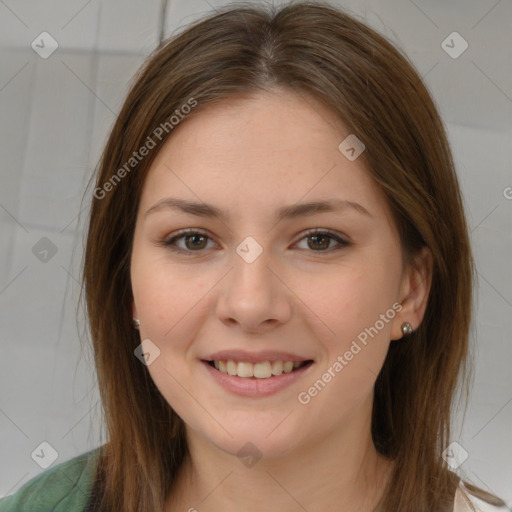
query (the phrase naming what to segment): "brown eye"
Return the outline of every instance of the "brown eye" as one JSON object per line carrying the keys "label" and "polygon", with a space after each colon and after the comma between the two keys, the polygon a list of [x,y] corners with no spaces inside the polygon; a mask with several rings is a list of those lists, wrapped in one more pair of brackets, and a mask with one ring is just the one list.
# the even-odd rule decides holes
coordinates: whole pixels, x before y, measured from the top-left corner
{"label": "brown eye", "polygon": [[332,238],[326,235],[313,235],[308,237],[309,241],[312,241],[312,244],[309,243],[308,246],[313,249],[319,248],[320,249],[325,249],[329,248],[330,243],[332,240]]}
{"label": "brown eye", "polygon": [[[207,238],[201,234],[196,234],[192,235],[186,235],[182,237],[185,241],[185,246],[189,249],[195,250],[197,249],[201,249],[205,247],[205,243],[204,243]],[[190,245],[186,243],[190,241]]]}
{"label": "brown eye", "polygon": [[[185,230],[170,238],[163,241],[162,244],[173,251],[186,254],[189,254],[193,252],[200,252],[201,250],[206,248],[209,237],[203,232],[192,230]],[[177,242],[183,239],[184,241],[184,247],[177,246]]]}
{"label": "brown eye", "polygon": [[[350,245],[349,243],[336,234],[330,231],[314,230],[307,233],[300,241],[307,239],[307,248],[315,252],[328,252]],[[332,240],[336,242],[338,246],[331,247]]]}

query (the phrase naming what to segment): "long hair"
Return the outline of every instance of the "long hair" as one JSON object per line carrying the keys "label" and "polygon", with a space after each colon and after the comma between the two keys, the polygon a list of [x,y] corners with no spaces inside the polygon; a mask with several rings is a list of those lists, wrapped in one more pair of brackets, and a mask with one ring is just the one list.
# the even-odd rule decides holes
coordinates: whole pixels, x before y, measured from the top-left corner
{"label": "long hair", "polygon": [[321,2],[302,2],[276,9],[243,6],[225,8],[195,23],[162,43],[147,59],[135,77],[109,137],[96,173],[83,267],[83,285],[108,440],[102,447],[93,491],[97,509],[106,512],[160,512],[187,454],[183,423],[155,386],[146,368],[133,354],[141,339],[132,326],[131,309],[130,259],[137,211],[144,179],[157,152],[172,132],[176,123],[198,114],[205,105],[226,101],[231,97],[281,87],[318,100],[334,113],[367,147],[360,157],[384,194],[398,228],[404,261],[409,263],[420,249],[426,245],[433,254],[432,287],[422,323],[406,342],[392,342],[376,383],[372,416],[372,435],[377,451],[396,462],[381,503],[382,512],[411,511],[418,512],[451,511],[457,479],[440,456],[451,440],[451,408],[458,391],[467,399],[470,377],[468,341],[472,315],[472,287],[475,273],[463,203],[445,130],[430,94],[409,60],[380,34],[346,13]]}

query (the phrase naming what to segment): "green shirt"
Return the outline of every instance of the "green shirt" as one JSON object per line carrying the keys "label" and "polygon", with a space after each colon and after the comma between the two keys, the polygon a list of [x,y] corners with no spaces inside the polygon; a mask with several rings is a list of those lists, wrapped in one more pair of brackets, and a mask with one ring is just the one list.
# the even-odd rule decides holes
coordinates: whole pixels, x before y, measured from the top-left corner
{"label": "green shirt", "polygon": [[47,469],[27,482],[13,494],[0,499],[0,512],[82,512],[88,502],[92,488],[96,466],[96,460],[101,447],[97,448]]}
{"label": "green shirt", "polygon": [[[69,460],[61,463],[44,471],[26,483],[13,494],[0,499],[0,512],[83,512],[90,498],[97,460],[101,446]],[[462,497],[463,489],[460,485],[456,492],[454,512],[471,512],[467,502]],[[499,512],[507,509],[494,507],[469,496],[468,498],[476,509],[477,512]]]}

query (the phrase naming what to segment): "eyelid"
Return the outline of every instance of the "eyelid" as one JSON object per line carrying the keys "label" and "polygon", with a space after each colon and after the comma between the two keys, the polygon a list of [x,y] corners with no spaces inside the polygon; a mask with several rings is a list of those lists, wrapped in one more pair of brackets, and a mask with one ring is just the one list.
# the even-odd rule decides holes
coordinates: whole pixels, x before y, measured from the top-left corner
{"label": "eyelid", "polygon": [[313,236],[319,234],[324,235],[328,235],[341,243],[348,245],[351,243],[348,238],[348,237],[341,233],[325,228],[311,228],[301,233],[300,233],[299,237],[297,241],[301,241],[304,238],[308,236]]}

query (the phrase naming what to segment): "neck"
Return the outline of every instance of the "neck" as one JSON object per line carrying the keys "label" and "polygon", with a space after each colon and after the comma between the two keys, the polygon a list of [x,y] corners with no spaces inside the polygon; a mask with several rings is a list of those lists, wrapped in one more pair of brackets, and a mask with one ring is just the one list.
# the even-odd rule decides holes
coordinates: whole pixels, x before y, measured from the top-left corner
{"label": "neck", "polygon": [[188,433],[189,454],[165,506],[165,512],[192,511],[205,512],[222,510],[226,512],[237,511],[253,512],[264,510],[270,512],[290,512],[300,510],[337,510],[345,512],[375,512],[389,478],[392,463],[377,453],[371,438],[370,423],[367,417],[358,417],[348,428],[325,435],[306,446],[302,445],[283,456],[272,458],[263,458],[251,467],[247,467],[234,455],[228,454],[218,449],[207,440],[195,433]]}

